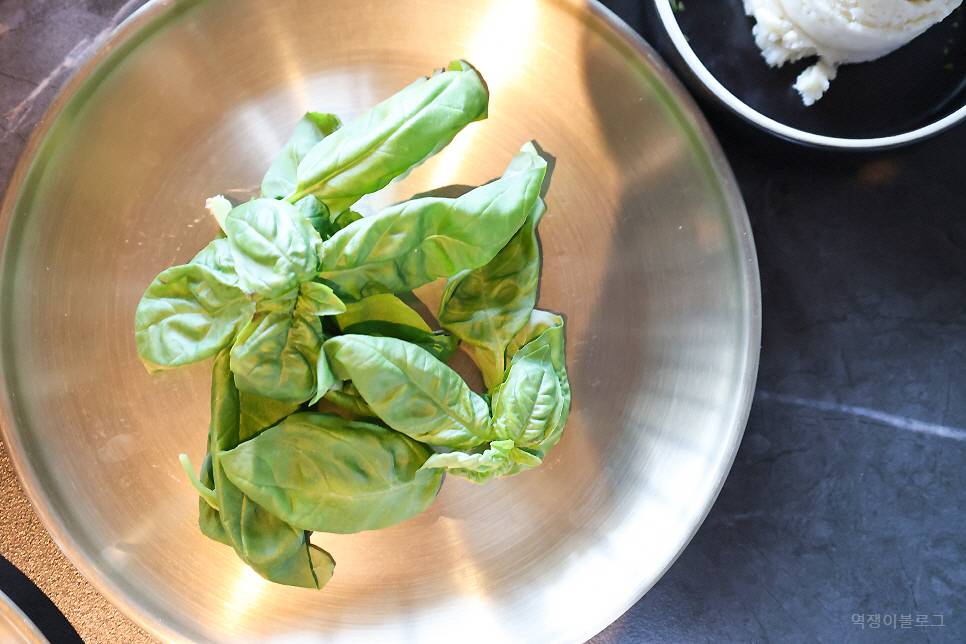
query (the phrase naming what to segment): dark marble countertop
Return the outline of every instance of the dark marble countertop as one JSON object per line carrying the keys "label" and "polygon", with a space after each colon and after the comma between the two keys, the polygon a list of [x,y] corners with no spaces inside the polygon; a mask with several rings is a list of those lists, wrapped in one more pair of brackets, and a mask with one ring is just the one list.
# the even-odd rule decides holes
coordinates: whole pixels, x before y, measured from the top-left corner
{"label": "dark marble countertop", "polygon": [[[763,303],[763,333],[757,394],[736,461],[715,505],[695,538],[658,584],[626,614],[591,641],[595,644],[769,642],[966,642],[966,255],[966,127],[960,126],[922,143],[895,151],[847,155],[818,152],[754,136],[727,118],[709,114],[746,200],[759,255]],[[0,192],[4,189],[21,148],[56,91],[91,46],[144,0],[0,0]],[[21,493],[4,451],[0,450],[0,586],[54,642],[153,642],[97,594],[56,549]],[[643,29],[640,0],[613,0],[606,3],[637,30]]]}

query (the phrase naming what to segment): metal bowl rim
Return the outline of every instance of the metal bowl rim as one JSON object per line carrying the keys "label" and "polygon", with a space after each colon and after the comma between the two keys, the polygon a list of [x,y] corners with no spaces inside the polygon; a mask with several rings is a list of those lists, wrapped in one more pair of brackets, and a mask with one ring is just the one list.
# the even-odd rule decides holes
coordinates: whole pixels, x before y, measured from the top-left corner
{"label": "metal bowl rim", "polygon": [[23,641],[29,644],[49,644],[49,642],[36,625],[30,619],[13,601],[8,595],[0,590],[0,619],[5,619],[19,628],[20,633],[25,639]]}
{"label": "metal bowl rim", "polygon": [[[719,187],[732,215],[733,240],[742,268],[745,301],[744,356],[741,380],[736,386],[735,404],[732,409],[731,433],[715,474],[711,493],[677,547],[654,578],[643,580],[638,591],[600,620],[592,632],[584,633],[585,639],[593,637],[612,623],[645,595],[667,571],[688,545],[710,511],[732,466],[750,413],[759,364],[761,329],[761,298],[758,262],[749,219],[736,179],[714,134],[697,105],[667,65],[641,36],[598,0],[547,0],[588,11],[636,54],[651,64],[701,139],[703,151],[719,182]],[[0,206],[0,286],[4,283],[7,236],[20,195],[35,157],[64,109],[109,56],[169,10],[185,9],[201,0],[149,0],[120,23],[97,45],[92,48],[57,93],[28,139],[15,165]],[[54,542],[72,564],[106,600],[154,636],[165,641],[186,641],[170,628],[158,622],[151,613],[129,599],[110,575],[105,573],[76,545],[50,505],[34,469],[17,436],[6,379],[0,374],[0,435],[18,480],[34,511]],[[4,347],[0,341],[0,365],[4,360]],[[4,322],[0,315],[0,334]]]}

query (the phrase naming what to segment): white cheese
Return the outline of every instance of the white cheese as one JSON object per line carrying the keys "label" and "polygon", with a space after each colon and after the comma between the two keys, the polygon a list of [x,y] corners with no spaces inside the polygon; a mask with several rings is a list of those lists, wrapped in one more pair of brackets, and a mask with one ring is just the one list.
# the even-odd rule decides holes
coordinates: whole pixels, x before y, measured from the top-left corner
{"label": "white cheese", "polygon": [[753,36],[767,63],[773,67],[815,55],[820,59],[800,75],[795,85],[806,105],[810,105],[824,94],[839,64],[871,61],[896,50],[944,18],[961,4],[963,0],[744,0],[745,13],[754,18]]}

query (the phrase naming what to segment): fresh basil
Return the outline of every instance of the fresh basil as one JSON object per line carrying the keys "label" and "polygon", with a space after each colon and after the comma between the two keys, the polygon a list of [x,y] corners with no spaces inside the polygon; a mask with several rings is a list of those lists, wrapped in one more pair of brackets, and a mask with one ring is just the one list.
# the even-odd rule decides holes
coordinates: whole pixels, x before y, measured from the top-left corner
{"label": "fresh basil", "polygon": [[559,424],[565,402],[561,392],[561,385],[550,359],[550,347],[545,345],[534,351],[524,354],[517,354],[508,370],[507,377],[494,391],[492,404],[493,410],[492,430],[498,438],[512,440],[516,447],[533,447],[541,443]]}
{"label": "fresh basil", "polygon": [[334,561],[328,553],[312,545],[305,531],[292,527],[253,501],[228,479],[221,463],[221,454],[238,446],[241,414],[239,392],[235,387],[229,364],[230,358],[226,350],[215,358],[212,381],[212,414],[209,450],[211,457],[212,478],[219,508],[218,513],[226,535],[239,557],[262,577],[281,584],[320,589],[331,576],[334,569]]}
{"label": "fresh basil", "polygon": [[[203,495],[199,497],[199,526],[203,535],[217,542],[231,547],[232,543],[222,522],[219,513]],[[212,472],[211,455],[207,453],[201,468],[200,483],[214,492],[214,481]]]}
{"label": "fresh basil", "polygon": [[337,232],[348,225],[362,218],[361,215],[351,210],[347,210],[333,217],[326,206],[315,197],[310,195],[298,201],[295,205],[299,211],[319,234],[323,241],[328,239]]}
{"label": "fresh basil", "polygon": [[488,356],[480,361],[486,386],[491,389],[500,381],[505,370],[505,354],[508,344],[526,323],[536,302],[540,268],[540,257],[535,230],[546,208],[542,200],[538,200],[523,225],[494,259],[477,269],[462,272],[448,279],[441,301],[437,317],[442,326],[461,340],[476,347],[478,354],[486,352]]}
{"label": "fresh basil", "polygon": [[410,342],[425,349],[442,362],[445,362],[454,354],[460,339],[449,333],[441,331],[432,331],[421,315],[395,295],[383,294],[369,297],[347,305],[344,313],[335,317],[344,333],[396,338]]}
{"label": "fresh basil", "polygon": [[449,141],[470,122],[485,118],[488,100],[487,90],[479,73],[464,61],[456,61],[450,65],[450,70],[416,82],[329,135],[311,149],[298,166],[298,188],[288,199],[293,203],[311,194],[325,204],[331,213],[337,214],[349,208],[363,196],[375,192],[438,150],[441,144]]}
{"label": "fresh basil", "polygon": [[296,207],[284,201],[263,198],[250,201],[232,209],[225,218],[225,230],[238,276],[239,286],[252,297],[261,300],[270,300],[290,296],[302,283],[314,280],[318,269],[318,248],[322,241],[318,233]]}
{"label": "fresh basil", "polygon": [[514,445],[512,440],[491,441],[483,451],[469,452],[462,452],[458,451],[434,454],[423,465],[424,469],[440,468],[453,471],[458,470],[469,472],[485,473],[502,467],[506,462]]}
{"label": "fresh basil", "polygon": [[316,392],[317,380],[317,363],[323,340],[321,327],[318,317],[296,310],[291,312],[281,311],[256,312],[256,316],[241,332],[231,351],[231,368],[235,376],[235,382],[240,390],[276,399],[284,402],[299,403],[309,400]]}
{"label": "fresh basil", "polygon": [[[546,209],[541,195],[548,165],[531,142],[522,146],[499,179],[451,198],[428,192],[364,218],[349,208],[358,200],[402,176],[447,145],[466,124],[486,117],[488,94],[482,78],[468,63],[457,61],[427,79],[420,80],[343,127],[336,116],[308,111],[266,171],[258,198],[237,206],[220,194],[205,203],[222,232],[188,264],[167,269],[149,286],[134,317],[139,355],[151,371],[213,357],[208,453],[197,476],[186,456],[181,457],[187,476],[199,495],[199,525],[203,534],[229,546],[262,577],[283,584],[320,589],[334,573],[333,557],[310,542],[310,532],[350,533],[387,527],[420,513],[434,500],[445,472],[479,483],[536,467],[559,439],[570,408],[562,317],[535,308],[541,267],[536,229]],[[462,340],[472,345],[487,392],[478,394],[447,364]],[[412,291],[439,278],[447,278],[435,321]]]}
{"label": "fresh basil", "polygon": [[149,371],[185,365],[209,358],[231,344],[242,326],[252,317],[255,305],[238,285],[238,279],[226,239],[215,239],[188,264],[170,268],[162,272],[150,285],[139,303],[135,316],[135,335],[139,355]]}
{"label": "fresh basil", "polygon": [[477,268],[492,260],[520,228],[537,202],[547,163],[529,147],[519,153],[531,167],[522,171],[512,169],[499,179],[454,199],[426,197],[402,203],[351,224],[322,244],[320,277],[344,302],[356,301],[372,295],[410,291],[441,277],[450,277],[463,270]]}
{"label": "fresh basil", "polygon": [[570,392],[563,351],[563,319],[556,315],[545,311],[534,310],[523,329],[510,342],[508,356],[511,360],[505,376],[493,390],[492,401],[491,441],[489,445],[468,451],[433,456],[424,467],[444,467],[452,474],[481,483],[498,476],[509,476],[539,465],[551,447],[559,440],[569,412]]}
{"label": "fresh basil", "polygon": [[469,452],[454,452],[436,455],[427,460],[425,468],[443,468],[450,474],[481,484],[494,478],[512,475],[541,464],[541,459],[528,451],[514,446],[511,440],[498,440],[477,448]]}
{"label": "fresh basil", "polygon": [[375,320],[400,324],[429,331],[431,329],[420,314],[398,296],[391,294],[379,294],[346,304],[346,311],[336,316],[335,320],[343,330],[355,324]]}
{"label": "fresh basil", "polygon": [[560,382],[562,396],[565,400],[570,401],[570,389],[566,366],[564,326],[564,319],[556,314],[544,310],[534,309],[525,325],[508,345],[506,355],[508,359],[514,359],[519,352],[525,354],[539,350],[543,346],[548,346],[550,350],[549,357]]}
{"label": "fresh basil", "polygon": [[362,396],[351,382],[343,382],[336,388],[331,388],[324,392],[323,398],[327,401],[361,418],[374,418],[378,416],[368,405]]}
{"label": "fresh basil", "polygon": [[427,444],[463,449],[476,446],[489,439],[489,411],[486,402],[469,388],[458,374],[420,347],[394,338],[357,335],[342,335],[325,341],[324,350],[336,376],[344,380],[351,380],[371,409],[391,428]]}
{"label": "fresh basil", "polygon": [[294,133],[273,161],[263,179],[261,186],[262,196],[282,200],[296,190],[297,184],[297,170],[300,162],[314,146],[341,126],[340,120],[334,115],[308,111],[296,124]]}
{"label": "fresh basil", "polygon": [[305,412],[294,414],[250,440],[220,455],[220,461],[229,479],[249,497],[292,526],[313,531],[345,534],[388,527],[411,517],[425,509],[435,497],[441,483],[442,472],[419,469],[432,453],[428,447],[401,434],[369,423],[348,420],[333,414]]}

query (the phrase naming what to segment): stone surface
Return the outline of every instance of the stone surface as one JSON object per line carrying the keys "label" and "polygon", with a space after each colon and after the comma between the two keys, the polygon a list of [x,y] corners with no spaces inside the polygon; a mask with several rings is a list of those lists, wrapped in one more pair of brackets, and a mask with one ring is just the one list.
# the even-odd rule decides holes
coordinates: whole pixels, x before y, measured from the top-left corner
{"label": "stone surface", "polygon": [[[711,120],[737,176],[753,225],[762,275],[763,333],[758,392],[736,462],[707,520],[670,570],[651,591],[615,623],[591,640],[592,644],[773,642],[966,642],[966,535],[963,511],[966,486],[966,182],[966,127],[961,126],[921,144],[890,153],[842,155],[815,152],[753,136],[724,117]],[[97,37],[140,3],[105,0],[0,0],[0,191],[5,187],[19,151],[50,99]],[[0,584],[55,642],[153,642],[99,596],[68,563],[47,536],[19,488],[4,452],[0,456],[0,565]],[[640,31],[641,0],[614,0],[604,3]],[[853,615],[879,615],[879,629],[854,624]]]}

